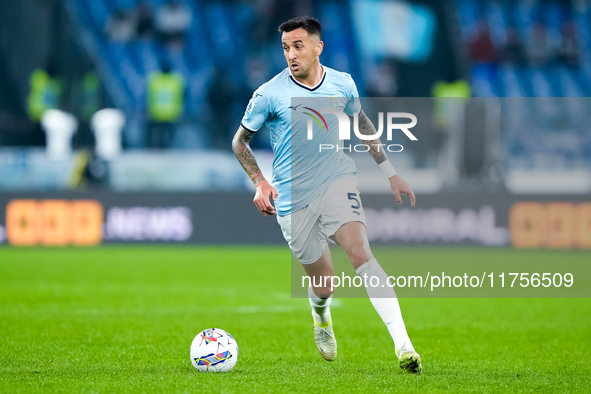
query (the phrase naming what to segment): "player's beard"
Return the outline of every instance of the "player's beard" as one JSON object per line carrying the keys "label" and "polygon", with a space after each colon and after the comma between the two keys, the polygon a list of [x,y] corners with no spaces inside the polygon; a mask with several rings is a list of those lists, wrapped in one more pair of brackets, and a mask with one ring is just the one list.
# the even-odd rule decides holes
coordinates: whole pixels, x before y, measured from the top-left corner
{"label": "player's beard", "polygon": [[292,73],[296,78],[305,79],[309,76],[310,71],[308,69],[307,73],[304,69],[303,71],[300,67],[300,70],[299,70],[294,73]]}
{"label": "player's beard", "polygon": [[300,79],[305,79],[309,77],[310,73],[314,66],[314,63],[309,66],[308,68],[304,68],[300,62],[299,64],[299,68],[296,72],[292,71],[292,75]]}

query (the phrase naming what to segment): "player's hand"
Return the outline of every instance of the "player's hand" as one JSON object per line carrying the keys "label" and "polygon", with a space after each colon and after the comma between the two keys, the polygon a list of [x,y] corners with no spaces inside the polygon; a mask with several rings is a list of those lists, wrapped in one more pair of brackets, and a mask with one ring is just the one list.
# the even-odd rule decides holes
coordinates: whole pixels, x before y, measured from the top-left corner
{"label": "player's hand", "polygon": [[257,208],[262,214],[263,216],[270,215],[275,215],[276,213],[275,207],[273,205],[270,201],[270,198],[272,198],[274,202],[278,197],[278,193],[276,189],[271,186],[266,180],[262,180],[257,184],[256,189],[256,193],[253,201]]}
{"label": "player's hand", "polygon": [[398,203],[402,205],[403,201],[401,195],[404,194],[409,198],[411,203],[411,207],[415,207],[415,202],[416,200],[415,195],[410,185],[403,179],[399,175],[395,175],[389,178],[389,180],[391,189]]}

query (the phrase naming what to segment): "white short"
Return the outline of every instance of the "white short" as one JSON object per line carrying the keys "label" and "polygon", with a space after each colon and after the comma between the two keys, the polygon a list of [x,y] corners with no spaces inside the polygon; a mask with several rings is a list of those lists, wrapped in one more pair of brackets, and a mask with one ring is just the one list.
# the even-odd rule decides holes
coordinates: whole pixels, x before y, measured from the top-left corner
{"label": "white short", "polygon": [[357,179],[353,175],[335,179],[321,195],[304,208],[286,216],[276,216],[281,228],[285,239],[288,243],[295,257],[303,264],[310,264],[316,262],[322,255],[329,239],[334,242],[334,235],[342,225],[351,222],[360,222],[366,225],[366,220],[357,185]]}

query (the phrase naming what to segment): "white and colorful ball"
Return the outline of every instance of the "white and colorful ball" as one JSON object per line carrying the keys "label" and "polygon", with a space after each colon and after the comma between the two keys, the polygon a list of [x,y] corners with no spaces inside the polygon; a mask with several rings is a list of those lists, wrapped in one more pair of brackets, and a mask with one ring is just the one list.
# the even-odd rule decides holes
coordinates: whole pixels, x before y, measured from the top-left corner
{"label": "white and colorful ball", "polygon": [[237,361],[239,352],[237,343],[231,335],[222,329],[214,328],[210,328],[203,331],[196,336],[191,345],[190,352],[191,361],[193,365],[198,371],[209,372],[227,372],[233,369]]}

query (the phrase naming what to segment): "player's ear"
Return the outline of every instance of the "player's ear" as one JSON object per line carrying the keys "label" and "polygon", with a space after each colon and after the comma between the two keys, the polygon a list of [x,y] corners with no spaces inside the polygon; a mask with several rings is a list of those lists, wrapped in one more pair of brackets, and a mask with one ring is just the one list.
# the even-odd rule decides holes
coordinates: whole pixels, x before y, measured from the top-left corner
{"label": "player's ear", "polygon": [[321,52],[322,53],[324,45],[323,41],[318,41],[316,48],[317,56],[320,56]]}

